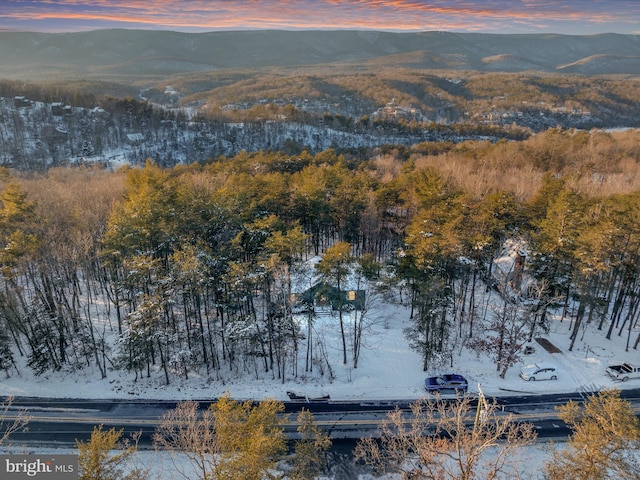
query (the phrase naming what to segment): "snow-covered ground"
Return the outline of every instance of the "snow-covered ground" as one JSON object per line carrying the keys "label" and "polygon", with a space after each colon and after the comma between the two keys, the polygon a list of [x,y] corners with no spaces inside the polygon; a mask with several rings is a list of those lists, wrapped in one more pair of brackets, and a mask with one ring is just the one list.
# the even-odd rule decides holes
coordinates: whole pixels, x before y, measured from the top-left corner
{"label": "snow-covered ground", "polygon": [[[535,353],[521,357],[522,361],[508,370],[504,379],[499,377],[495,364],[486,356],[457,346],[453,353],[453,367],[434,368],[423,373],[421,356],[410,348],[402,330],[411,325],[408,309],[400,306],[381,305],[368,311],[370,327],[365,334],[358,368],[342,364],[342,349],[337,315],[321,316],[316,322],[315,337],[324,336],[329,361],[335,377],[331,379],[326,368],[324,375],[319,375],[317,365],[313,374],[304,374],[304,349],[300,353],[298,379],[291,376],[283,382],[260,370],[243,373],[224,373],[224,381],[215,380],[214,375],[199,375],[192,372],[187,380],[173,376],[170,385],[166,385],[161,372],[152,372],[151,377],[134,380],[134,373],[110,371],[105,379],[101,379],[98,371],[90,368],[74,372],[62,371],[36,376],[24,364],[24,358],[17,357],[20,373],[0,380],[0,395],[75,398],[171,399],[175,400],[216,398],[228,391],[234,399],[274,398],[287,401],[286,391],[291,391],[311,397],[330,395],[332,400],[415,399],[426,395],[423,385],[424,377],[442,373],[458,372],[468,379],[471,392],[477,392],[479,383],[485,395],[496,396],[564,392],[596,391],[606,388],[640,388],[640,379],[617,383],[604,372],[608,364],[619,361],[640,362],[640,352],[631,348],[625,353],[626,331],[620,337],[615,330],[610,341],[605,338],[606,330],[598,331],[596,322],[589,323],[574,344],[573,351],[569,351],[570,319],[552,320],[550,333],[544,336],[562,353],[550,353],[534,342]],[[521,366],[536,362],[553,363],[559,367],[558,381],[525,382],[518,375]],[[631,335],[632,341],[638,333],[635,329]]]}
{"label": "snow-covered ground", "polygon": [[[141,450],[134,453],[127,462],[125,470],[129,471],[136,469],[147,473],[147,480],[175,480],[179,479],[190,480],[198,479],[198,471],[182,454],[145,450]],[[563,446],[553,445],[542,443],[520,449],[517,459],[521,465],[526,466],[520,478],[532,480],[544,480],[543,469],[551,453],[551,448],[563,448]],[[314,480],[402,480],[401,475],[391,474],[377,476],[370,473],[359,472],[355,470],[365,470],[346,467],[342,468],[334,466],[333,470],[337,470],[339,473],[328,472],[324,475],[318,477]],[[19,448],[6,448],[0,447],[0,454],[15,454],[44,456],[77,455],[77,450],[59,449],[33,448],[26,450]],[[511,480],[503,475],[500,479],[505,480]]]}
{"label": "snow-covered ground", "polygon": [[[436,368],[423,373],[420,355],[409,349],[403,330],[410,325],[409,310],[399,306],[380,305],[369,312],[369,330],[366,334],[358,369],[341,365],[342,352],[337,316],[320,316],[316,324],[315,337],[324,336],[335,378],[316,373],[304,375],[304,350],[301,354],[299,378],[289,378],[284,383],[268,374],[253,371],[244,375],[226,376],[223,383],[206,376],[191,374],[189,380],[173,378],[171,385],[165,386],[162,374],[158,371],[149,378],[134,380],[134,374],[110,371],[107,378],[101,380],[98,371],[65,372],[49,373],[36,378],[25,365],[20,365],[20,374],[0,380],[0,395],[82,398],[212,399],[228,391],[232,397],[240,399],[269,397],[287,401],[286,391],[311,396],[331,395],[332,400],[414,399],[426,396],[423,386],[424,378],[429,375],[451,372],[461,373],[469,379],[471,393],[477,392],[479,384],[486,396],[499,396],[543,393],[596,391],[605,388],[640,388],[640,380],[615,382],[605,374],[605,367],[613,361],[640,362],[639,352],[632,349],[625,353],[626,333],[619,337],[616,330],[610,341],[604,338],[606,331],[597,331],[595,322],[586,326],[575,344],[573,351],[569,352],[570,319],[553,321],[547,339],[562,352],[550,354],[536,343],[532,344],[536,351],[508,370],[504,379],[500,378],[495,366],[486,356],[458,347],[454,351],[452,368]],[[180,468],[190,469],[184,458],[175,458],[165,452],[142,451],[137,454],[135,466],[150,466],[150,478],[161,480],[175,477],[175,461]],[[541,471],[550,454],[549,445],[544,441],[522,450],[522,463],[534,479],[542,478]],[[558,381],[524,382],[518,375],[521,366],[535,362],[555,363],[559,369]],[[13,447],[9,453],[25,453],[23,449]],[[359,480],[367,480],[374,477],[360,475]],[[43,453],[41,449],[26,452]],[[57,453],[54,448],[44,453]]]}

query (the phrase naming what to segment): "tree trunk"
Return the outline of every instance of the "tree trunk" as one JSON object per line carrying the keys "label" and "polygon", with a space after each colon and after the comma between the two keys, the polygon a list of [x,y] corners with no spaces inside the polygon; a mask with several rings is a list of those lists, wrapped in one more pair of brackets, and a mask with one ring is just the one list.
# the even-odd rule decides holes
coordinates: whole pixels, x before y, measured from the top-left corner
{"label": "tree trunk", "polygon": [[575,343],[575,341],[578,336],[579,329],[581,325],[584,314],[585,308],[585,303],[581,297],[572,332],[570,337],[571,341],[568,351],[572,351]]}

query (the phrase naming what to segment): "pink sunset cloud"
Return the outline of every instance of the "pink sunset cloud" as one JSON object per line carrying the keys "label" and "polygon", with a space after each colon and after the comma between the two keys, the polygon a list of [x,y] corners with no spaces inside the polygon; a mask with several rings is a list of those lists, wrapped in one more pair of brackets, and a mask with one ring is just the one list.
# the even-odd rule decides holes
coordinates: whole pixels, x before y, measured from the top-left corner
{"label": "pink sunset cloud", "polygon": [[464,1],[446,0],[424,1],[398,0],[250,0],[246,1],[174,0],[144,1],[104,0],[5,0],[0,7],[0,29],[52,31],[68,31],[101,28],[153,28],[186,31],[234,30],[243,29],[363,29],[393,31],[447,30],[452,31],[482,31],[498,33],[538,33],[547,32],[584,34],[608,31],[619,33],[634,33],[640,23],[640,3],[636,0],[578,0],[570,1],[518,0],[470,0]]}

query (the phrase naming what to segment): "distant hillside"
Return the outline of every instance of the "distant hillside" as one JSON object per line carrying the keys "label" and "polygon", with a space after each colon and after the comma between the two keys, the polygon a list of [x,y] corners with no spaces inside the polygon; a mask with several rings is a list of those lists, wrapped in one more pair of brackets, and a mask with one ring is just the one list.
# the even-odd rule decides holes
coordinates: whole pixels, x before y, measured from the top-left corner
{"label": "distant hillside", "polygon": [[180,73],[215,71],[231,68],[297,67],[333,64],[394,66],[416,69],[468,70],[486,72],[516,72],[529,70],[591,75],[610,74],[640,74],[640,36],[611,34],[589,36],[468,34],[439,32],[399,33],[360,31],[255,31],[215,32],[194,34],[162,31],[120,30],[99,30],[87,32],[50,34],[26,32],[0,32],[0,78],[33,80],[73,78],[102,79],[156,79]]}

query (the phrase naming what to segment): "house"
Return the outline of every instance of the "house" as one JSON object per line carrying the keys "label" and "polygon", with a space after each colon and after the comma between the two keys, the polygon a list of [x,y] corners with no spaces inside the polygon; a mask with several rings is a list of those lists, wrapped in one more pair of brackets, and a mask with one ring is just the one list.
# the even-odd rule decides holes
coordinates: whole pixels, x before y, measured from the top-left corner
{"label": "house", "polygon": [[94,107],[91,111],[92,116],[99,120],[100,121],[106,121],[109,117],[109,113],[100,107]]}
{"label": "house", "polygon": [[127,142],[132,145],[139,145],[143,143],[144,141],[144,137],[142,133],[130,133],[132,134],[127,134]]}
{"label": "house", "polygon": [[31,107],[32,105],[32,101],[23,96],[15,96],[14,99],[14,104],[17,108],[26,107]]}
{"label": "house", "polygon": [[57,143],[63,143],[68,141],[68,131],[65,127],[61,126],[56,126],[49,131],[47,138],[51,141]]}
{"label": "house", "polygon": [[339,290],[335,287],[323,282],[318,282],[305,291],[294,294],[292,304],[295,310],[306,310],[311,306],[316,314],[330,314],[334,311],[337,311],[342,304],[342,310],[362,310],[366,299],[366,291],[362,289],[347,289]]}
{"label": "house", "polygon": [[62,116],[64,113],[64,107],[62,103],[56,102],[51,104],[51,111],[52,115],[57,116]]}
{"label": "house", "polygon": [[492,269],[492,278],[498,290],[503,294],[514,300],[517,298],[522,299],[531,298],[533,289],[535,286],[535,279],[526,271],[527,245],[523,240],[518,240],[513,239],[506,241],[500,254],[493,262]]}
{"label": "house", "polygon": [[387,121],[397,121],[401,119],[408,120],[420,120],[423,116],[421,110],[411,107],[406,107],[398,105],[395,98],[392,101],[387,103],[386,106],[374,111],[371,117]]}
{"label": "house", "polygon": [[340,290],[324,281],[318,274],[314,266],[321,258],[315,257],[308,261],[308,266],[301,273],[292,276],[292,282],[290,303],[294,312],[299,313],[312,311],[316,314],[323,314],[330,315],[333,311],[337,311],[341,303],[343,310],[362,310],[366,300],[366,290],[359,287],[352,274],[347,276]]}

